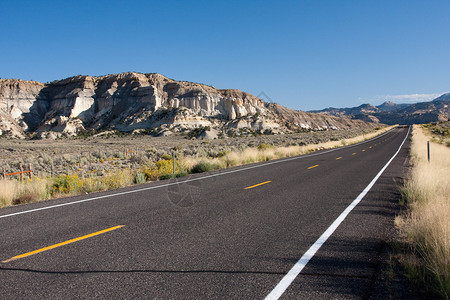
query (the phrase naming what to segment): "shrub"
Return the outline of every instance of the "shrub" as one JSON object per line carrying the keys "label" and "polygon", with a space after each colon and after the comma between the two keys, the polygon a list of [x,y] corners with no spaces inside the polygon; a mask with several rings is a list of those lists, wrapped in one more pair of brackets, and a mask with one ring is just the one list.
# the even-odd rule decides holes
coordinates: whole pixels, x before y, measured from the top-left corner
{"label": "shrub", "polygon": [[[169,174],[173,174],[174,170],[173,169],[173,160],[171,159],[169,160],[161,160],[156,163],[156,166],[158,170],[161,175]],[[179,165],[176,161],[175,166],[175,172],[178,172],[180,169]]]}
{"label": "shrub", "polygon": [[28,203],[35,202],[37,199],[37,195],[29,193],[27,193],[13,200],[12,204],[15,205]]}
{"label": "shrub", "polygon": [[165,180],[173,178],[177,178],[187,176],[188,173],[185,171],[181,171],[181,172],[173,174],[174,173],[170,174],[164,174],[159,177],[160,180]]}
{"label": "shrub", "polygon": [[[173,174],[173,160],[172,159],[168,160],[161,160],[155,163],[149,164],[141,170],[144,176],[147,181],[157,180],[161,178],[161,176]],[[176,160],[175,167],[175,173],[178,173],[182,171],[183,167],[178,160],[177,162]]]}
{"label": "shrub", "polygon": [[146,182],[146,179],[143,173],[141,172],[137,172],[134,178],[134,183],[137,184],[142,184]]}
{"label": "shrub", "polygon": [[175,174],[164,174],[160,176],[159,177],[160,180],[165,180],[170,179],[175,177]]}
{"label": "shrub", "polygon": [[146,155],[143,153],[133,153],[130,158],[130,162],[134,164],[141,165],[146,163],[148,159]]}
{"label": "shrub", "polygon": [[261,144],[256,148],[259,150],[264,150],[268,149],[272,147],[270,144],[263,143]]}
{"label": "shrub", "polygon": [[172,155],[165,153],[167,154],[163,154],[161,157],[162,160],[172,160]]}
{"label": "shrub", "polygon": [[201,161],[195,165],[194,166],[191,170],[191,173],[199,173],[206,172],[214,170],[214,166],[210,163],[206,161]]}
{"label": "shrub", "polygon": [[159,177],[158,170],[154,167],[146,167],[142,169],[142,172],[144,176],[146,181],[153,181],[158,179]]}
{"label": "shrub", "polygon": [[189,174],[185,171],[181,171],[183,172],[176,173],[176,176],[177,178],[186,176]]}
{"label": "shrub", "polygon": [[94,192],[107,190],[107,186],[100,180],[98,179],[101,177],[95,177],[91,178],[87,178],[83,179],[82,184],[80,187],[79,191],[82,193],[89,193]]}
{"label": "shrub", "polygon": [[99,178],[100,181],[106,185],[107,189],[114,189],[128,186],[132,185],[134,181],[134,177],[132,174],[131,170],[127,169],[123,170],[116,170],[107,174],[106,175]]}
{"label": "shrub", "polygon": [[203,132],[208,131],[210,131],[210,127],[209,126],[206,126],[202,127],[196,128],[190,131],[187,135],[190,138],[194,138],[200,136]]}
{"label": "shrub", "polygon": [[226,150],[225,151],[221,151],[217,152],[216,157],[223,157],[228,153],[230,152]]}
{"label": "shrub", "polygon": [[80,182],[79,178],[75,175],[59,175],[54,178],[54,180],[51,191],[52,195],[58,193],[69,193],[76,192],[78,191],[80,186]]}

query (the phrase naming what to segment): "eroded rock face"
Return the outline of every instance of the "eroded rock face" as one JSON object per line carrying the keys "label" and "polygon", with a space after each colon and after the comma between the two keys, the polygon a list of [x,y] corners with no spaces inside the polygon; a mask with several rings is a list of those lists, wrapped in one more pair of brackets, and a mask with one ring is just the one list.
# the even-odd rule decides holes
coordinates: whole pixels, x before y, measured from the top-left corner
{"label": "eroded rock face", "polygon": [[10,79],[0,79],[0,128],[3,134],[8,134],[14,137],[24,138],[26,130],[33,130],[38,126],[41,121],[43,116],[48,109],[47,104],[46,97],[43,92],[45,85],[35,81],[26,81]]}
{"label": "eroded rock face", "polygon": [[0,79],[0,129],[2,133],[21,138],[26,137],[26,132],[35,133],[43,137],[49,136],[74,135],[83,130],[106,130],[115,129],[128,132],[145,129],[159,128],[163,125],[167,127],[166,131],[180,131],[184,128],[194,128],[208,126],[218,128],[249,128],[255,130],[272,130],[285,131],[303,129],[342,129],[354,126],[368,126],[363,122],[334,117],[295,111],[276,104],[266,104],[260,99],[250,94],[237,90],[221,90],[206,85],[169,79],[159,74],[123,73],[98,77],[84,76],[77,76],[45,84],[37,82],[7,79]]}

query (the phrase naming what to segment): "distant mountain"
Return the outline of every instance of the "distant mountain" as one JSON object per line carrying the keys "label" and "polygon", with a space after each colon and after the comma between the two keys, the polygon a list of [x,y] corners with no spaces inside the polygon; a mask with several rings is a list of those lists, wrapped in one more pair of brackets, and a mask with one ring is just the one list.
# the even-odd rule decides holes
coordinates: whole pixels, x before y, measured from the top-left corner
{"label": "distant mountain", "polygon": [[345,116],[356,119],[372,122],[378,122],[391,125],[394,124],[403,124],[407,125],[414,124],[420,124],[432,122],[445,121],[450,120],[450,93],[446,93],[431,101],[412,104],[397,104],[387,101],[378,106],[373,106],[369,104],[364,104],[357,107],[349,108],[328,108],[321,110],[309,111],[311,112],[331,115],[343,117]]}
{"label": "distant mountain", "polygon": [[45,84],[33,81],[25,81],[13,79],[0,79],[0,136],[24,138],[54,138],[114,130],[131,133],[146,133],[156,135],[182,134],[204,130],[209,131],[210,136],[219,135],[242,135],[254,133],[280,133],[307,130],[335,130],[351,128],[368,128],[374,125],[362,121],[328,115],[308,113],[294,110],[272,103],[264,103],[262,99],[241,91],[232,89],[217,89],[211,86],[184,81],[176,81],[155,73],[144,74],[140,73],[122,73],[96,77],[79,75]]}
{"label": "distant mountain", "polygon": [[434,101],[439,102],[437,101],[446,100],[450,100],[450,93],[445,93],[447,94],[444,94],[433,100]]}
{"label": "distant mountain", "polygon": [[408,106],[408,104],[397,104],[390,101],[385,101],[385,102],[378,106],[376,107],[381,111],[385,111],[383,112],[392,111],[398,110],[404,108]]}

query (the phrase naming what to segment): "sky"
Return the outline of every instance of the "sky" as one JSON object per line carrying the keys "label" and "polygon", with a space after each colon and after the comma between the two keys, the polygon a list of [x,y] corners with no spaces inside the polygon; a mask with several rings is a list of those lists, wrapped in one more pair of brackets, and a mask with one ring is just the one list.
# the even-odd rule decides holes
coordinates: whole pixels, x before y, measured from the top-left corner
{"label": "sky", "polygon": [[317,0],[305,1],[131,1],[48,1],[0,0],[0,77],[47,82],[80,74],[94,76],[125,72],[159,73],[173,79],[203,83],[220,88],[239,89],[294,109],[311,110],[329,107],[351,107],[366,103],[377,105],[387,100],[402,103],[432,100],[441,94],[450,91],[450,1],[383,0],[373,1],[323,1]]}

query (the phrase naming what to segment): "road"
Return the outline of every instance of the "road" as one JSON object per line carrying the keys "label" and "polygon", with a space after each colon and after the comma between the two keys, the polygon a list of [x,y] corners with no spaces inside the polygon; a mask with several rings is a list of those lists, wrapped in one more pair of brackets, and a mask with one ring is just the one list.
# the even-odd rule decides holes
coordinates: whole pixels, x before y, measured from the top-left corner
{"label": "road", "polygon": [[69,299],[78,298],[131,299],[209,299],[213,298],[272,299],[364,299],[376,296],[383,249],[392,234],[399,195],[397,185],[401,182],[409,146],[409,128],[396,128],[382,136],[359,144],[331,150],[325,150],[303,156],[255,164],[117,190],[0,209],[0,292],[2,299]]}

